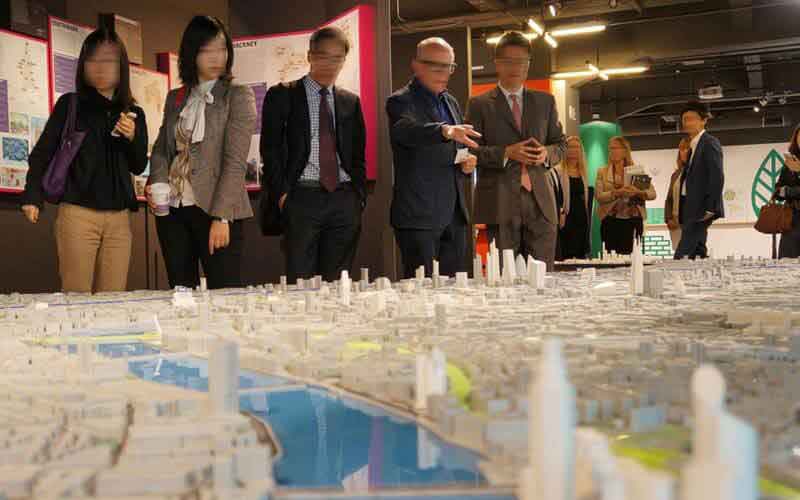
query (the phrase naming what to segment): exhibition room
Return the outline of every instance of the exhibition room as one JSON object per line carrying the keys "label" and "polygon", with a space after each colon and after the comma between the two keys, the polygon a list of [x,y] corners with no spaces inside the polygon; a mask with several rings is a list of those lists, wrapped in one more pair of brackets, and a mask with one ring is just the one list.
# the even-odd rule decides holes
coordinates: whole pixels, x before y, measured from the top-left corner
{"label": "exhibition room", "polygon": [[800,0],[295,0],[0,0],[0,440],[0,499],[96,498],[100,499],[689,500],[800,500],[800,295],[800,134]]}

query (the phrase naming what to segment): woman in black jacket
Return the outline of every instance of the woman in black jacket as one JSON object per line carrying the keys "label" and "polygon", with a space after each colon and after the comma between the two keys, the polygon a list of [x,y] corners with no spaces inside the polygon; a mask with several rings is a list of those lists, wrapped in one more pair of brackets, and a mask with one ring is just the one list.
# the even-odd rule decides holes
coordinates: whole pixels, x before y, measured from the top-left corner
{"label": "woman in black jacket", "polygon": [[792,231],[782,234],[779,247],[779,258],[795,258],[800,257],[800,124],[793,132],[789,148],[789,152],[785,160],[785,164],[777,181],[775,194],[777,198],[783,200],[793,208]]}
{"label": "woman in black jacket", "polygon": [[[138,209],[131,176],[141,174],[147,166],[147,128],[143,110],[136,105],[130,90],[128,58],[124,44],[114,32],[99,28],[90,34],[83,43],[76,72],[77,106],[76,129],[87,132],[79,151],[70,167],[65,192],[59,206],[55,227],[62,291],[88,293],[126,290],[132,238],[129,213]],[[22,210],[30,222],[37,223],[44,198],[42,179],[59,145],[61,134],[67,120],[72,94],[64,94],[57,102],[41,136],[29,157],[29,169],[22,201]]]}

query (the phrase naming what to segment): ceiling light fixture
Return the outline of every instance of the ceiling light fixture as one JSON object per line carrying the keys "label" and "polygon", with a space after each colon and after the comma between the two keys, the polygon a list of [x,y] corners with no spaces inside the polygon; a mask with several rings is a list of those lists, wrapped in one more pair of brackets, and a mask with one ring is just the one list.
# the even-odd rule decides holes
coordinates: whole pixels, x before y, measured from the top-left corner
{"label": "ceiling light fixture", "polygon": [[606,24],[595,24],[593,25],[579,26],[568,28],[557,29],[550,32],[553,37],[561,37],[597,33],[602,32],[606,30]]}
{"label": "ceiling light fixture", "polygon": [[545,32],[543,27],[536,22],[533,18],[529,18],[528,20],[528,24],[534,32],[538,34],[539,36],[543,36]]}
{"label": "ceiling light fixture", "polygon": [[[502,37],[505,33],[502,35],[498,35],[490,37],[486,39],[486,43],[492,45],[499,43]],[[535,33],[523,33],[523,35],[527,40],[531,41],[537,39],[538,35]]]}
{"label": "ceiling light fixture", "polygon": [[549,34],[551,33],[545,33],[544,36],[545,41],[553,48],[557,48],[558,46],[558,42]]}
{"label": "ceiling light fixture", "polygon": [[[578,71],[554,73],[551,77],[557,79],[565,79],[580,78],[604,74],[607,76],[636,74],[644,73],[650,69],[644,66],[634,67],[600,69],[593,65],[589,64],[588,67],[591,69]],[[592,70],[593,66],[596,70]]]}

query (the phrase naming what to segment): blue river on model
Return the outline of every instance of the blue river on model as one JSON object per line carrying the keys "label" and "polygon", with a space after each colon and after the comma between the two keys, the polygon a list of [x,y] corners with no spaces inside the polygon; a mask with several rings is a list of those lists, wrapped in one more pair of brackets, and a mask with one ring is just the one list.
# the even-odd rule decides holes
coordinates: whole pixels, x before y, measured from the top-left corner
{"label": "blue river on model", "polygon": [[[271,426],[283,448],[283,455],[274,467],[275,481],[284,488],[337,488],[342,490],[358,492],[354,497],[363,500],[384,498],[376,490],[402,487],[415,488],[458,488],[462,490],[486,487],[487,483],[478,470],[479,456],[472,451],[446,443],[412,421],[389,413],[378,407],[347,398],[336,397],[323,389],[314,387],[258,392],[258,388],[274,388],[292,383],[289,379],[242,370],[240,376],[240,389],[250,389],[240,397],[240,408],[251,413]],[[142,379],[199,391],[208,391],[208,367],[205,359],[187,357],[183,358],[152,358],[145,360],[129,359],[130,372]],[[98,352],[109,357],[131,357],[159,353],[158,348],[139,342],[98,344]],[[471,500],[513,500],[512,496],[476,493],[472,495],[392,496],[392,500],[412,500],[430,498],[441,500],[464,498]]]}

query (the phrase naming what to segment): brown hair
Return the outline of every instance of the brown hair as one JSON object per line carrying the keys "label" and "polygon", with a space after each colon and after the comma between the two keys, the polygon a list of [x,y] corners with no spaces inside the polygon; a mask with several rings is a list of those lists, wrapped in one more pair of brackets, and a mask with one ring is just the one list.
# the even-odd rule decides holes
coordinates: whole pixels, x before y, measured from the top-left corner
{"label": "brown hair", "polygon": [[800,159],[800,146],[798,146],[798,142],[800,139],[800,124],[798,124],[793,133],[791,137],[791,142],[789,146],[789,152],[796,157]]}
{"label": "brown hair", "polygon": [[[609,149],[610,151],[611,144],[615,142],[625,148],[626,154],[624,160],[624,167],[630,166],[634,164],[632,158],[632,147],[629,141],[625,137],[621,136],[613,136],[609,141]],[[610,158],[608,163],[611,164]]]}
{"label": "brown hair", "polygon": [[679,143],[676,164],[676,169],[679,170],[684,166],[681,161],[680,155],[681,151],[681,147],[683,146],[688,149],[690,148],[690,141],[687,137],[683,137]]}

